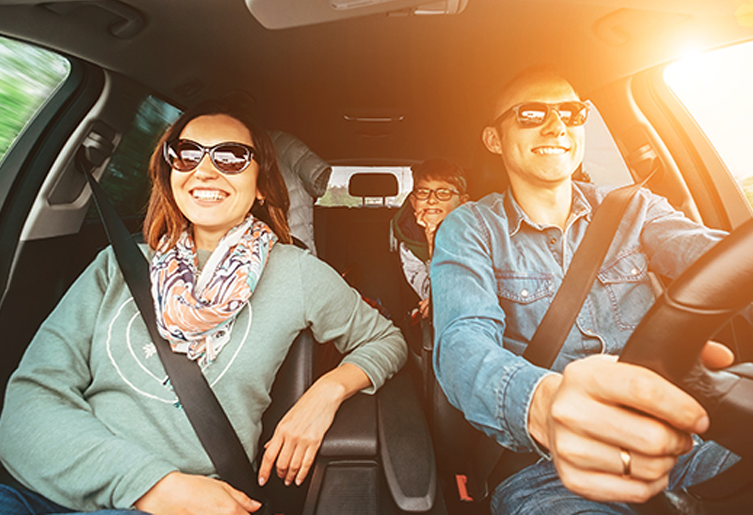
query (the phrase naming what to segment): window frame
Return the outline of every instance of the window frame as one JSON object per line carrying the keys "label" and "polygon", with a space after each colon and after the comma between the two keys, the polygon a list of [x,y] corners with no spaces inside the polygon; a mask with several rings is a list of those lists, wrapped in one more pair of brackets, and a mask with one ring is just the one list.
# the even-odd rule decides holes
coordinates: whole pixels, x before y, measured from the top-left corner
{"label": "window frame", "polygon": [[705,225],[730,231],[753,217],[753,210],[745,198],[744,193],[720,156],[690,113],[664,80],[664,72],[669,63],[638,75],[633,82],[636,101],[658,134],[669,155],[696,205]]}
{"label": "window frame", "polygon": [[22,131],[8,150],[0,164],[0,247],[3,251],[0,255],[0,304],[5,295],[24,225],[48,173],[62,149],[85,115],[95,103],[104,86],[104,75],[101,69],[66,55],[58,53],[70,61],[71,68],[68,76]]}

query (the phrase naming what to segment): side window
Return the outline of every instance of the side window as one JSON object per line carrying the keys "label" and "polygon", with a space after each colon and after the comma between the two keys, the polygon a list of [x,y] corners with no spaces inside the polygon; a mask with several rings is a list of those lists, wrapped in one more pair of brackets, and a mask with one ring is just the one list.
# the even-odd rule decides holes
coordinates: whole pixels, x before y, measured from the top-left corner
{"label": "side window", "polygon": [[750,156],[750,147],[753,140],[753,127],[750,122],[753,117],[753,69],[753,41],[690,57],[668,66],[664,74],[664,80],[683,104],[701,128],[743,191],[749,203],[753,206],[753,161]]}
{"label": "side window", "polygon": [[[150,96],[141,105],[130,127],[121,140],[105,171],[100,183],[121,217],[143,216],[150,193],[150,183],[148,175],[149,160],[157,142],[166,129],[180,116],[181,111],[156,97]],[[97,211],[92,205],[86,218],[98,219]]]}
{"label": "side window", "polygon": [[398,178],[399,191],[397,196],[384,199],[384,206],[396,208],[401,206],[413,187],[412,174],[410,167],[404,166],[383,167],[353,166],[333,166],[326,193],[316,201],[316,205],[327,207],[343,206],[348,207],[360,207],[364,205],[382,206],[382,198],[367,198],[363,200],[359,197],[353,197],[348,194],[348,181],[353,174],[365,172],[374,173],[392,173]]}
{"label": "side window", "polygon": [[586,137],[586,145],[583,165],[583,169],[592,177],[594,184],[608,186],[621,186],[635,182],[634,181],[624,160],[617,146],[600,114],[593,104],[591,107],[588,119],[585,125]]}
{"label": "side window", "polygon": [[66,79],[70,71],[70,63],[64,57],[22,42],[0,37],[0,162],[10,147],[47,100]]}

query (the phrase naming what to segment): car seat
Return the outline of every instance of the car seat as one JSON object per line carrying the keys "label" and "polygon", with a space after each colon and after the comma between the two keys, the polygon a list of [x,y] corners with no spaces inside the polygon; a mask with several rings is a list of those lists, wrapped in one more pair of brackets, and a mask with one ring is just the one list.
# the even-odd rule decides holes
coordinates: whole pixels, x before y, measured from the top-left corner
{"label": "car seat", "polygon": [[[425,419],[410,378],[403,372],[390,379],[375,395],[357,394],[343,403],[326,435],[308,478],[300,487],[286,487],[275,474],[263,489],[272,500],[273,513],[320,515],[372,514],[376,515],[420,513],[441,515],[446,513],[441,496],[437,496],[436,470],[432,445]],[[270,438],[278,421],[313,382],[317,351],[320,347],[314,341],[309,331],[304,331],[297,338],[277,375],[271,394],[273,400],[263,417],[262,444]]]}
{"label": "car seat", "polygon": [[[398,195],[398,185],[396,175],[389,173],[355,173],[349,178],[348,191],[350,196],[360,198],[362,205],[358,207],[336,206],[318,206],[316,213],[316,228],[317,244],[321,258],[342,274],[344,278],[386,316],[394,321],[399,305],[399,282],[401,271],[398,263],[391,259],[389,227],[394,210],[385,205],[385,198]],[[367,203],[367,199],[382,199],[381,203]]]}
{"label": "car seat", "polygon": [[270,130],[268,132],[274,144],[277,155],[280,170],[287,187],[290,199],[290,207],[287,215],[292,235],[302,241],[313,254],[317,255],[314,236],[313,206],[316,199],[325,193],[331,172],[331,166],[323,160],[296,137],[281,131]]}
{"label": "car seat", "polygon": [[438,473],[443,484],[448,506],[452,506],[456,503],[475,504],[480,512],[487,511],[489,489],[486,477],[482,477],[473,460],[478,446],[488,437],[468,423],[461,411],[451,405],[436,379],[432,365],[434,345],[434,330],[430,321],[422,320],[422,330],[423,340],[419,359],[423,392],[426,403],[431,434],[435,445]]}

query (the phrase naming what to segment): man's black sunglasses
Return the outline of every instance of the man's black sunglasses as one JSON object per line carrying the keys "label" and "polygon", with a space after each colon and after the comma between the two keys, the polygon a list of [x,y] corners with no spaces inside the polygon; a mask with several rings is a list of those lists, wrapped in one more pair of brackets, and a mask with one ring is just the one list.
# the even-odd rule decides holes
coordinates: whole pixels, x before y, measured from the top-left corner
{"label": "man's black sunglasses", "polygon": [[204,155],[208,153],[213,164],[222,174],[231,175],[239,174],[247,168],[257,152],[253,147],[241,143],[229,142],[220,143],[209,148],[191,140],[180,139],[172,142],[165,142],[163,146],[163,156],[167,163],[175,170],[181,172],[189,172],[198,167]]}
{"label": "man's black sunglasses", "polygon": [[534,128],[543,125],[549,117],[552,110],[556,111],[561,120],[566,126],[573,127],[582,125],[587,121],[589,110],[589,104],[579,101],[569,101],[553,104],[542,102],[524,102],[513,106],[498,117],[493,121],[492,126],[495,126],[514,113],[518,125],[523,128]]}

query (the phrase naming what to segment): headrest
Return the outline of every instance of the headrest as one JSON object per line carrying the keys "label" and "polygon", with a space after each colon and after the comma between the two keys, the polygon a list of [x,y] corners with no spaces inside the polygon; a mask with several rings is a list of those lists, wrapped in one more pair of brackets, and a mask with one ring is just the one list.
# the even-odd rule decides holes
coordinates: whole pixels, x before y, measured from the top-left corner
{"label": "headrest", "polygon": [[391,173],[357,173],[350,176],[348,192],[350,196],[359,197],[390,197],[397,196],[399,191],[397,177]]}
{"label": "headrest", "polygon": [[468,193],[472,199],[479,199],[493,192],[497,192],[502,193],[508,188],[509,180],[501,157],[492,153],[484,146],[483,142],[479,139],[474,157],[473,166],[468,178]]}

